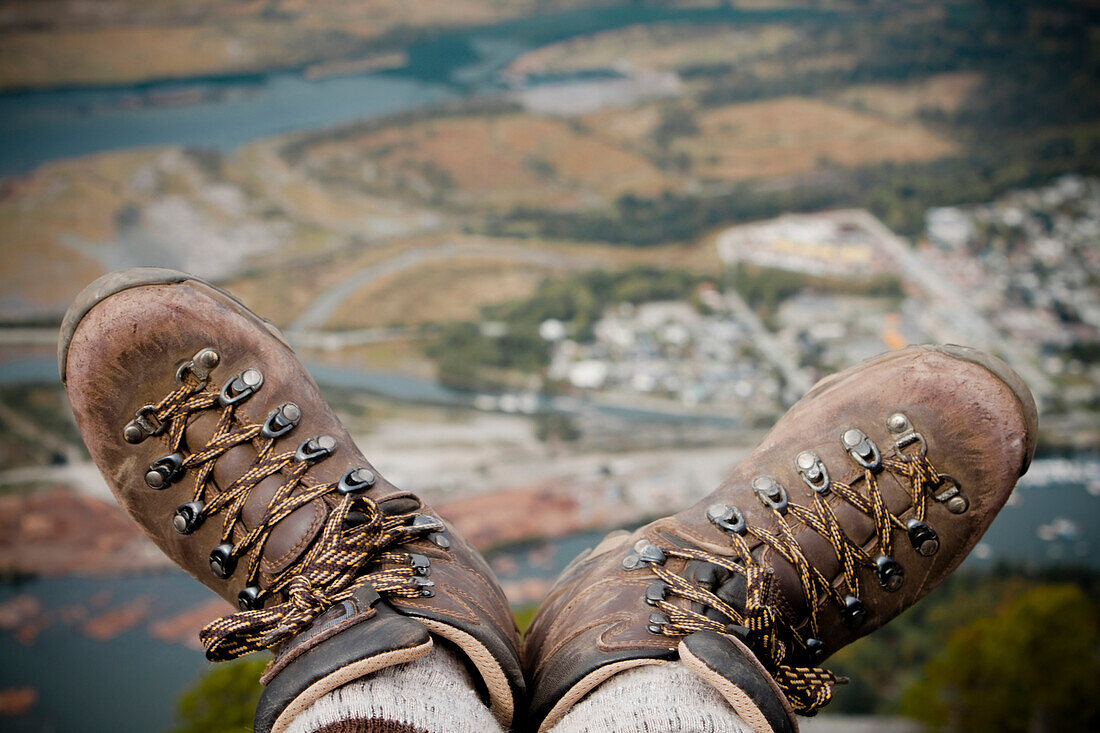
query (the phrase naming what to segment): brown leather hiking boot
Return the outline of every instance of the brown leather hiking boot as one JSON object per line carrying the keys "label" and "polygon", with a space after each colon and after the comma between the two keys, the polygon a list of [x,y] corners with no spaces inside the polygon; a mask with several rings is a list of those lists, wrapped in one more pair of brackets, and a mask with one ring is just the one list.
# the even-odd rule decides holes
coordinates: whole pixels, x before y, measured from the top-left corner
{"label": "brown leather hiking boot", "polygon": [[477,673],[494,714],[506,728],[523,705],[524,683],[517,653],[517,635],[507,601],[484,560],[419,498],[390,484],[362,456],[278,331],[224,292],[196,278],[170,270],[139,268],[107,275],[86,288],[64,317],[58,363],[82,437],[121,505],[170,558],[241,611],[211,623],[200,634],[210,660],[223,660],[265,648],[277,653],[261,680],[266,685],[254,722],[257,731],[283,731],[296,713],[330,690],[368,673],[428,654],[436,637],[456,645]]}
{"label": "brown leather hiking boot", "polygon": [[927,593],[959,564],[983,534],[1035,452],[1036,407],[1025,385],[1002,361],[967,348],[923,346],[883,355],[821,381],[774,426],[761,443],[714,493],[695,506],[630,533],[616,532],[567,567],[540,609],[526,638],[526,659],[533,697],[531,719],[545,731],[600,682],[629,667],[679,660],[722,693],[745,722],[759,731],[797,731],[795,713],[812,714],[829,701],[836,676],[816,666],[834,651],[881,626]]}

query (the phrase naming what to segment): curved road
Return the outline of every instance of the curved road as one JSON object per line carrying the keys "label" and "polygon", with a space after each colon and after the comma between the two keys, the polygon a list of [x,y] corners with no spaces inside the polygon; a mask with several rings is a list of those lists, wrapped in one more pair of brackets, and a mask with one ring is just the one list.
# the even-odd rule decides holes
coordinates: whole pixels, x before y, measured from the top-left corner
{"label": "curved road", "polygon": [[427,263],[461,257],[490,258],[505,258],[549,267],[566,268],[578,268],[593,267],[599,264],[596,259],[580,255],[567,255],[513,245],[479,244],[460,244],[449,242],[431,247],[408,249],[393,257],[359,271],[336,286],[321,293],[287,328],[288,336],[294,337],[303,332],[319,330],[345,301],[373,280]]}

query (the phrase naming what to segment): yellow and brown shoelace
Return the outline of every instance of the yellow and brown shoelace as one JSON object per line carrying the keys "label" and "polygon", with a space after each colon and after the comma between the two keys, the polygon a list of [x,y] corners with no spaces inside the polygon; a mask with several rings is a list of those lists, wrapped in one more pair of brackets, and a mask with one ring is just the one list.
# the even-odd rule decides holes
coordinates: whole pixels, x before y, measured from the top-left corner
{"label": "yellow and brown shoelace", "polygon": [[[171,452],[151,466],[145,480],[153,489],[163,489],[188,471],[196,472],[193,500],[178,509],[172,523],[181,534],[190,534],[205,520],[222,514],[221,544],[211,553],[211,569],[219,577],[229,577],[240,558],[247,554],[246,587],[239,598],[243,610],[211,622],[199,632],[208,658],[217,662],[275,646],[303,631],[326,609],[351,597],[359,588],[369,585],[377,594],[413,598],[432,594],[432,582],[425,577],[428,563],[424,555],[390,550],[425,535],[439,537],[446,529],[440,520],[413,510],[389,515],[362,491],[376,482],[369,469],[352,469],[337,483],[313,484],[304,477],[310,466],[332,454],[337,444],[328,435],[308,439],[295,449],[278,452],[276,440],[297,425],[301,413],[294,403],[285,403],[271,412],[264,424],[249,424],[239,418],[236,407],[260,388],[264,379],[258,369],[244,370],[217,392],[207,388],[210,371],[195,364],[218,364],[218,355],[207,348],[178,370],[176,388],[159,402],[142,408],[123,432],[128,442],[139,442],[150,434],[159,436]],[[259,584],[262,551],[275,526],[299,508],[328,495],[336,496],[319,536],[305,554],[260,589]],[[215,461],[235,446],[250,444],[257,449],[257,458],[244,473],[218,492],[211,479]],[[263,480],[278,473],[285,478],[268,503],[263,517],[247,530],[240,517],[251,491]],[[185,446],[185,430],[194,415],[210,410],[221,410],[216,426],[206,444],[189,452]],[[281,603],[263,607],[266,600],[281,593]]]}
{"label": "yellow and brown shoelace", "polygon": [[[805,451],[796,461],[805,482],[812,489],[813,503],[809,508],[789,501],[787,492],[766,475],[753,480],[754,491],[774,517],[775,530],[747,524],[738,509],[720,503],[708,509],[708,519],[727,532],[734,552],[728,557],[689,547],[658,546],[641,539],[622,562],[625,570],[647,567],[660,579],[647,592],[646,601],[660,612],[650,617],[649,631],[678,638],[702,630],[737,635],[750,646],[769,670],[797,713],[813,714],[830,701],[834,684],[845,680],[822,668],[791,665],[792,649],[799,648],[803,657],[823,656],[824,646],[820,640],[819,610],[830,600],[838,606],[848,625],[858,626],[866,614],[860,596],[859,568],[873,568],[885,590],[897,590],[905,573],[892,557],[894,529],[904,531],[920,554],[929,556],[938,550],[938,535],[925,521],[928,497],[947,504],[953,514],[966,510],[966,499],[952,478],[938,472],[926,457],[923,438],[910,427],[904,415],[893,415],[891,427],[899,433],[896,456],[884,457],[860,430],[845,433],[846,447],[863,469],[862,474],[850,483],[831,480],[815,454]],[[760,564],[749,548],[751,535],[795,568],[809,611],[809,635],[801,634],[773,603],[773,570]],[[669,557],[709,564],[745,577],[744,608],[736,607],[697,579],[676,573],[664,565]],[[821,573],[805,556],[790,525],[791,518],[821,535],[832,546],[840,565],[843,591]],[[876,529],[871,552],[847,536],[826,498],[831,492],[872,519]],[[877,483],[882,471],[895,475],[910,494],[912,517],[905,521],[890,513]],[[719,613],[724,621],[668,599],[675,596]],[[907,453],[902,449],[916,444],[920,449]],[[937,496],[935,489],[946,486]]]}

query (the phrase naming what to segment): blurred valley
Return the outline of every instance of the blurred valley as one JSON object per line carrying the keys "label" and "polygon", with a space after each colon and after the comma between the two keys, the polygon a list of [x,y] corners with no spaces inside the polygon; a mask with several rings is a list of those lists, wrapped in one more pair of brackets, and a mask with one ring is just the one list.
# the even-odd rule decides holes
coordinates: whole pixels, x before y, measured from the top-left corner
{"label": "blurred valley", "polygon": [[[193,629],[226,610],[161,557],[119,511],[80,442],[56,375],[56,333],[64,308],[83,286],[106,271],[136,265],[172,266],[212,279],[281,327],[371,461],[394,482],[426,497],[486,553],[519,612],[530,611],[566,562],[609,529],[636,525],[703,498],[815,380],[880,352],[922,342],[958,342],[997,353],[1024,376],[1041,406],[1041,454],[964,569],[985,583],[970,605],[960,584],[937,595],[961,623],[1048,576],[1083,585],[1095,602],[1100,506],[1100,10],[1094,3],[971,0],[577,3],[567,0],[137,2],[133,0],[1,0],[0,15],[0,569],[0,706],[17,730],[79,730],[84,702],[112,729],[161,729],[173,722],[172,697],[204,667]],[[921,667],[938,651],[900,621],[894,643],[910,651],[905,670],[859,676],[843,710],[913,715]],[[164,672],[139,681],[134,710],[103,709],[112,678],[50,677],[37,658],[62,653],[75,670],[97,664],[106,639],[124,660],[159,656]],[[955,628],[929,612],[919,620],[946,636]],[[870,641],[847,652],[849,663],[873,657]]]}

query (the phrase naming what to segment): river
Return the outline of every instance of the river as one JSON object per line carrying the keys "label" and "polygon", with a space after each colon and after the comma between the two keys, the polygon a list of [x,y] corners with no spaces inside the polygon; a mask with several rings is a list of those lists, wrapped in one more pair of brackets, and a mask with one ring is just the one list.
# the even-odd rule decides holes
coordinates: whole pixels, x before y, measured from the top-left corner
{"label": "river", "polygon": [[[579,414],[593,412],[627,422],[686,423],[721,428],[744,428],[744,421],[737,416],[700,413],[670,402],[668,408],[663,410],[620,404],[599,402],[568,396],[533,395],[533,401],[515,395],[478,393],[449,387],[434,380],[399,373],[350,368],[308,361],[305,366],[321,387],[366,392],[392,401],[462,408],[472,408],[484,402],[478,399],[488,397],[493,410],[516,413],[520,404],[529,404],[526,412]],[[56,360],[50,358],[15,358],[7,360],[0,358],[0,388],[27,385],[59,385]],[[517,409],[505,409],[511,403],[517,404]]]}
{"label": "river", "polygon": [[171,144],[207,147],[227,151],[258,138],[425,108],[459,98],[500,94],[509,84],[499,72],[515,58],[532,48],[576,35],[643,23],[663,22],[752,24],[779,20],[790,21],[833,19],[832,13],[805,9],[759,10],[670,8],[624,5],[542,15],[471,28],[430,32],[407,48],[407,63],[398,69],[310,79],[300,69],[167,80],[137,84],[0,93],[0,175],[20,174],[48,160],[116,149]]}

